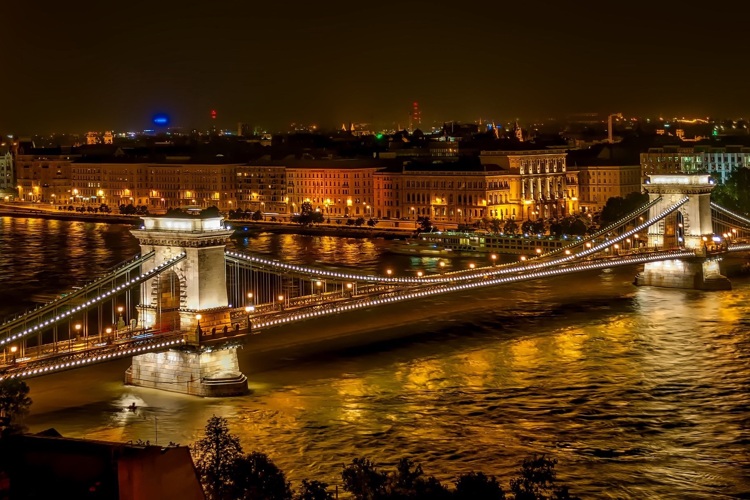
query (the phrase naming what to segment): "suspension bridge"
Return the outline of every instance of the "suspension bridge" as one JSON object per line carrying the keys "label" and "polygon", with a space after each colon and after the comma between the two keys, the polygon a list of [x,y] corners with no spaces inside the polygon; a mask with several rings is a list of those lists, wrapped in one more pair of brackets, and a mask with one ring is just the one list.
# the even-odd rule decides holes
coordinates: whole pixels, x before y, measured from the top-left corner
{"label": "suspension bridge", "polygon": [[650,202],[609,226],[558,249],[510,264],[481,266],[458,271],[402,276],[369,274],[292,264],[248,253],[227,251],[225,245],[232,232],[224,228],[221,217],[146,217],[142,228],[131,230],[141,245],[141,254],[79,288],[29,312],[24,312],[0,324],[0,378],[32,378],[130,356],[133,363],[124,376],[126,383],[201,396],[239,395],[247,390],[247,380],[238,367],[236,349],[250,335],[320,317],[332,316],[360,309],[387,308],[389,304],[475,289],[507,287],[520,282],[623,266],[644,266],[633,282],[638,285],[715,290],[731,288],[731,283],[719,272],[719,262],[726,254],[750,252],[750,220],[710,202],[713,183],[707,175],[653,175],[645,186]]}

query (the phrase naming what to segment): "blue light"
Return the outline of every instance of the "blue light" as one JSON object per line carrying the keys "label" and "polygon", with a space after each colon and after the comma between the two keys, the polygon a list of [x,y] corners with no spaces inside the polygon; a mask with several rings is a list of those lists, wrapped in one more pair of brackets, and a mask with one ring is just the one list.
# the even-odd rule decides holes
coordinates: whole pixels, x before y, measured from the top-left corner
{"label": "blue light", "polygon": [[169,124],[169,117],[167,114],[161,113],[156,115],[155,115],[152,120],[155,125],[160,126],[165,126]]}

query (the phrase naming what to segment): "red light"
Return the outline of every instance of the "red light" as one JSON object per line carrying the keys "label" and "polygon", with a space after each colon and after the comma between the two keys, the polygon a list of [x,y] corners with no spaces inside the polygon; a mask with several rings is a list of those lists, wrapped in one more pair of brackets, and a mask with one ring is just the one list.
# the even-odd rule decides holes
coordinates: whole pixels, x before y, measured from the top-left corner
{"label": "red light", "polygon": [[212,119],[216,119],[217,113],[215,110],[211,110],[211,117]]}

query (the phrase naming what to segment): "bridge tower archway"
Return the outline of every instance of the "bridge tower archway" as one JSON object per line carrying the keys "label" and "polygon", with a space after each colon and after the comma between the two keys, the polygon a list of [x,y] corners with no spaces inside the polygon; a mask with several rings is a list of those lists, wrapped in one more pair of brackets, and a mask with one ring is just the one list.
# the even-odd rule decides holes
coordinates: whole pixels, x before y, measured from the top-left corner
{"label": "bridge tower archway", "polygon": [[643,187],[649,195],[649,202],[659,201],[649,210],[649,218],[654,218],[660,214],[669,207],[687,197],[688,201],[677,210],[658,223],[651,225],[648,230],[648,243],[650,247],[673,248],[679,247],[699,251],[703,249],[704,243],[703,237],[712,236],[713,232],[713,227],[710,203],[710,195],[715,186],[709,175],[664,174],[651,176]]}
{"label": "bridge tower archway", "polygon": [[678,248],[695,251],[695,257],[645,263],[643,272],[636,277],[635,284],[640,285],[690,289],[719,290],[731,289],[731,282],[720,273],[719,258],[709,255],[707,243],[713,239],[713,225],[710,199],[710,195],[715,186],[709,175],[665,174],[651,176],[643,186],[649,195],[650,201],[656,203],[650,208],[649,219],[654,219],[687,197],[686,201],[676,210],[648,228],[648,245],[653,248],[672,249]]}
{"label": "bridge tower archway", "polygon": [[[144,217],[143,227],[130,231],[139,241],[143,255],[154,250],[154,258],[143,264],[142,271],[147,272],[172,258],[185,254],[184,258],[165,271],[147,281],[144,286],[147,293],[138,309],[140,314],[140,324],[147,328],[155,327],[196,331],[199,320],[203,330],[230,324],[224,252],[227,240],[233,232],[223,228],[223,217],[206,217],[187,215],[177,217]],[[201,320],[196,319],[198,314],[202,316]]]}

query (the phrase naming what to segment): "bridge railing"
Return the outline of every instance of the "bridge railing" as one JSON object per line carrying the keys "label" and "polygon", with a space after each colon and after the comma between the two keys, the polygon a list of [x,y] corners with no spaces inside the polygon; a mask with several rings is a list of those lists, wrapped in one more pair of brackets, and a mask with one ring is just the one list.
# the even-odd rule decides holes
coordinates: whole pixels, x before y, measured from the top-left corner
{"label": "bridge railing", "polygon": [[12,341],[31,335],[37,334],[46,329],[51,328],[56,324],[70,320],[71,315],[89,309],[121,292],[134,287],[166,270],[185,258],[187,254],[183,253],[122,284],[115,286],[80,305],[59,313],[58,309],[67,303],[67,301],[59,303],[43,312],[39,311],[28,318],[21,318],[22,322],[13,324],[16,328],[20,325],[20,329],[14,331],[12,326],[0,329],[0,336],[5,337],[0,340],[0,346]]}
{"label": "bridge railing", "polygon": [[117,266],[109,273],[60,298],[36,308],[21,315],[17,315],[12,319],[4,323],[0,324],[0,336],[5,335],[11,330],[19,325],[29,321],[30,318],[52,312],[67,304],[86,296],[93,290],[99,288],[104,284],[117,279],[141,265],[141,264],[155,255],[153,251],[141,256],[137,256],[125,263]]}

